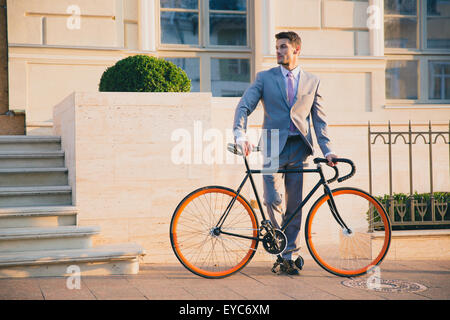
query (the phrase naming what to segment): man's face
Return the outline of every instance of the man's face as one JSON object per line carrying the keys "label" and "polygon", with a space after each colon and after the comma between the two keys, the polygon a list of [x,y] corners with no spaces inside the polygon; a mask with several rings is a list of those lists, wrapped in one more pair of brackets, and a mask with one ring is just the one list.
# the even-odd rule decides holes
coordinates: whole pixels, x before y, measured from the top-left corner
{"label": "man's face", "polygon": [[276,43],[277,63],[283,65],[288,65],[292,63],[297,57],[300,51],[300,47],[294,48],[294,46],[290,43],[289,39],[278,39],[277,38]]}

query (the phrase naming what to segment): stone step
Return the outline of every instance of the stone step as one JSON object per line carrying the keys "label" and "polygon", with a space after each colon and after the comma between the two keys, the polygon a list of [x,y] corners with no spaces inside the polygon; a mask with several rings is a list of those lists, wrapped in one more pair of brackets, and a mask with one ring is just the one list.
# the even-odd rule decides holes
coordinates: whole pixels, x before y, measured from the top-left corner
{"label": "stone step", "polygon": [[74,226],[77,222],[77,211],[75,206],[43,206],[39,207],[14,207],[0,208],[0,228],[13,228],[36,227],[46,227],[69,226]]}
{"label": "stone step", "polygon": [[62,186],[68,184],[68,168],[57,167],[55,168],[0,168],[0,187],[40,186]]}
{"label": "stone step", "polygon": [[14,135],[8,136],[0,136],[0,152],[23,151],[27,152],[38,151],[50,151],[61,150],[61,138],[57,136],[32,136],[24,135],[26,136]]}
{"label": "stone step", "polygon": [[72,226],[63,226],[59,227],[54,227],[8,228],[0,228],[0,252],[13,252],[28,251],[49,250],[78,249],[89,248],[92,244],[91,237],[100,232],[100,228],[97,226],[90,227]]}
{"label": "stone step", "polygon": [[0,253],[0,278],[59,276],[73,276],[78,267],[81,276],[100,275],[138,274],[139,270],[139,258],[145,254],[143,248],[139,245],[132,243],[123,244],[105,245],[86,249],[42,250],[31,252],[18,252]]}
{"label": "stone step", "polygon": [[0,207],[14,207],[37,206],[49,206],[68,205],[72,205],[72,190],[70,186],[30,186],[26,187],[0,187]]}
{"label": "stone step", "polygon": [[50,151],[36,152],[14,151],[9,152],[3,151],[5,152],[0,152],[0,168],[39,168],[60,167],[64,167],[64,151]]}

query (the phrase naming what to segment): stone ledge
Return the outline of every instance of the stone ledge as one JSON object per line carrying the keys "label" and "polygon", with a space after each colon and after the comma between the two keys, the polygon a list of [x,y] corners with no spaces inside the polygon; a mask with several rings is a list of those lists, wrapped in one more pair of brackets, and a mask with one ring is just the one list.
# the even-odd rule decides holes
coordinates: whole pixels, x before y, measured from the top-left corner
{"label": "stone ledge", "polygon": [[41,206],[19,207],[0,207],[0,225],[4,228],[15,228],[38,227],[48,227],[69,226],[73,226],[77,225],[77,208],[74,206]]}
{"label": "stone ledge", "polygon": [[[416,237],[421,237],[440,236],[438,237],[445,236],[450,236],[450,229],[440,229],[438,230],[396,230],[392,231],[392,238]],[[378,239],[378,238],[382,238],[382,232],[375,232],[373,238]]]}
{"label": "stone ledge", "polygon": [[32,159],[37,158],[41,159],[42,158],[57,158],[64,157],[64,152],[55,150],[56,151],[4,151],[0,151],[0,159],[27,159],[31,158]]}
{"label": "stone ledge", "polygon": [[57,264],[58,263],[69,262],[103,261],[112,259],[117,260],[125,260],[146,254],[140,245],[132,243],[128,244],[123,244],[105,245],[91,248],[77,249],[51,250],[46,250],[31,252],[18,252],[0,253],[0,267],[8,266],[21,265]]}
{"label": "stone ledge", "polygon": [[20,252],[4,253],[0,254],[0,278],[46,277],[51,276],[66,276],[73,275],[67,268],[74,265],[80,268],[80,272],[82,276],[95,275],[112,275],[135,274],[139,273],[139,258],[146,254],[140,245],[132,243],[100,246],[95,248],[55,250],[47,250],[31,252]]}
{"label": "stone ledge", "polygon": [[36,136],[38,135],[33,136],[11,135],[9,136],[0,137],[0,143],[8,143],[12,144],[23,143],[50,143],[48,142],[55,143],[61,143],[61,138],[58,136]]}
{"label": "stone ledge", "polygon": [[22,217],[35,216],[51,216],[58,215],[56,216],[69,215],[77,214],[77,210],[75,206],[37,206],[35,207],[10,207],[0,208],[0,218],[5,217],[13,217],[18,216]]}
{"label": "stone ledge", "polygon": [[72,188],[69,186],[31,186],[29,187],[0,187],[0,196],[16,195],[29,194],[49,194],[64,193],[68,193],[72,192]]}
{"label": "stone ledge", "polygon": [[0,173],[6,174],[19,173],[51,173],[60,172],[67,173],[69,169],[62,167],[40,167],[36,168],[0,168]]}
{"label": "stone ledge", "polygon": [[19,228],[10,228],[0,229],[0,240],[4,241],[7,240],[32,239],[55,238],[80,237],[91,236],[100,232],[100,228],[96,226],[91,227],[69,226],[62,226],[58,227],[43,228],[41,227]]}
{"label": "stone ledge", "polygon": [[[393,231],[389,250],[386,259],[389,260],[450,260],[450,234],[450,230],[404,230],[400,231]],[[372,248],[378,248],[382,243],[382,237],[376,234],[372,239]]]}

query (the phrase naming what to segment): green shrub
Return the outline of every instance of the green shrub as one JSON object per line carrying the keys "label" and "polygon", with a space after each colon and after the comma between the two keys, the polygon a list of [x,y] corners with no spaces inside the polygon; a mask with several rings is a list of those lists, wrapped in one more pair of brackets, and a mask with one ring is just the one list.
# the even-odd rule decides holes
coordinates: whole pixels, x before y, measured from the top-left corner
{"label": "green shrub", "polygon": [[119,61],[113,66],[106,69],[101,78],[99,86],[99,91],[104,92],[189,92],[191,88],[191,82],[184,71],[171,62],[156,58],[143,55],[136,55],[125,58]]}

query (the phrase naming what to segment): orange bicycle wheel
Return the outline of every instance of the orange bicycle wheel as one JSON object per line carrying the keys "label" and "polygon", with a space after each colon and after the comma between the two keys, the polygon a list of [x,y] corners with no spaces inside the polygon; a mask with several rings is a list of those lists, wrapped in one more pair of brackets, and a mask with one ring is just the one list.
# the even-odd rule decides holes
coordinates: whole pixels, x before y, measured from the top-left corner
{"label": "orange bicycle wheel", "polygon": [[229,211],[220,229],[222,231],[237,234],[244,237],[228,235],[218,232],[216,226],[232,200],[236,196],[236,192],[227,188],[216,186],[211,186],[196,190],[184,198],[176,209],[173,215],[170,228],[170,236],[172,247],[177,258],[188,270],[200,276],[208,278],[222,278],[230,275],[242,269],[253,257],[257,248],[259,231],[258,222],[252,209],[246,200],[239,195]]}
{"label": "orange bicycle wheel", "polygon": [[391,238],[391,227],[389,219],[383,206],[373,197],[364,191],[354,188],[339,188],[332,191],[333,199],[340,217],[348,229],[342,227],[333,216],[329,203],[330,197],[325,194],[317,200],[311,209],[306,220],[305,231],[306,242],[311,255],[320,266],[329,272],[336,275],[346,277],[360,276],[366,273],[375,266],[379,265],[388,252]]}

